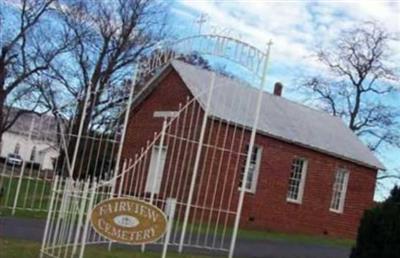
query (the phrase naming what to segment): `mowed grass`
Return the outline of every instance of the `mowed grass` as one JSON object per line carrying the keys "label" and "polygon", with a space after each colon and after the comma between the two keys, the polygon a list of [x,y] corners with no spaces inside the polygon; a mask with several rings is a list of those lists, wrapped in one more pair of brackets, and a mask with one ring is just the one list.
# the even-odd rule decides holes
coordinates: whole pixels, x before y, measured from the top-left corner
{"label": "mowed grass", "polygon": [[[51,182],[34,179],[34,180],[24,178],[21,182],[21,191],[17,203],[17,207],[25,207],[25,209],[16,209],[15,216],[23,218],[34,218],[45,219],[48,213],[44,211],[37,211],[37,209],[46,209],[49,201],[51,188]],[[297,234],[292,234],[269,231],[239,229],[238,236],[240,238],[254,240],[273,240],[294,243],[321,245],[335,246],[350,247],[354,245],[355,241],[347,239],[335,238],[327,236],[316,236]],[[3,185],[5,188],[3,195],[0,199],[0,210],[0,216],[11,216],[11,209],[8,207],[12,207],[18,183],[18,178],[12,178],[11,180],[7,177],[3,177]],[[194,234],[204,234],[215,233],[219,236],[223,235],[226,237],[232,235],[232,228],[228,227],[224,230],[222,226],[202,224],[189,224],[188,229]],[[176,226],[181,229],[179,222]],[[36,209],[31,211],[30,212],[29,208]],[[5,206],[9,208],[4,208]]]}
{"label": "mowed grass", "polygon": [[[0,258],[35,258],[39,257],[40,243],[32,241],[19,240],[7,238],[0,238]],[[87,246],[85,252],[85,258],[158,258],[161,256],[160,252],[147,252],[143,253],[134,251],[119,247],[113,247],[110,253],[105,247],[101,246]],[[204,256],[185,254],[171,253],[166,254],[168,258],[208,258],[211,256]]]}
{"label": "mowed grass", "polygon": [[310,244],[317,245],[322,245],[344,247],[351,247],[355,244],[355,240],[349,239],[338,238],[326,236],[316,236],[300,234],[295,234],[283,233],[268,231],[259,231],[251,230],[239,229],[238,236],[242,238],[249,239],[258,240],[262,239],[269,240],[274,240],[292,243]]}
{"label": "mowed grass", "polygon": [[[40,179],[34,178],[23,178],[21,181],[20,191],[18,196],[15,215],[19,217],[30,218],[46,218],[47,212],[45,211],[49,202],[50,196],[51,186],[51,182]],[[19,179],[17,178],[13,178],[2,176],[3,184],[3,192],[0,198],[0,216],[10,216],[14,203],[16,196]]]}
{"label": "mowed grass", "polygon": [[[341,247],[352,247],[355,243],[355,241],[350,239],[338,238],[326,236],[317,236],[302,234],[297,234],[283,233],[271,231],[263,230],[256,230],[240,229],[239,227],[238,234],[238,238],[252,240],[266,240],[279,241],[291,243],[309,244],[316,245],[336,246]],[[232,235],[233,229],[232,227],[228,227],[224,230],[222,226],[216,226],[215,224],[211,226],[211,232],[209,225],[202,224],[188,224],[188,230],[195,234],[205,234],[210,233],[214,234],[215,231],[218,236],[224,235],[225,237],[229,237]],[[177,227],[182,228],[180,224],[178,224]]]}

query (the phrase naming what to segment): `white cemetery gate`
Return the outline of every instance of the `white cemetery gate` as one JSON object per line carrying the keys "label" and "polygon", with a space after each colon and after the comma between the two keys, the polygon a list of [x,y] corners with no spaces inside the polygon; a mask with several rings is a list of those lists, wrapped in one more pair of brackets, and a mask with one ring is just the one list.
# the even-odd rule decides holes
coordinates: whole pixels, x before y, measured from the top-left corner
{"label": "white cemetery gate", "polygon": [[181,103],[178,111],[165,116],[161,131],[156,133],[144,146],[135,146],[139,151],[131,157],[125,157],[119,163],[128,120],[132,95],[126,109],[120,145],[117,152],[114,176],[109,180],[98,180],[92,177],[79,180],[72,177],[56,177],[52,187],[48,216],[41,251],[42,257],[84,257],[86,244],[106,244],[112,251],[112,242],[96,232],[90,221],[91,211],[96,204],[108,199],[118,197],[127,197],[139,199],[158,207],[165,212],[168,222],[166,234],[155,243],[139,246],[142,251],[153,248],[153,245],[162,245],[161,257],[166,257],[167,251],[172,249],[181,252],[187,249],[197,248],[229,253],[229,257],[233,257],[246,187],[240,187],[242,179],[251,177],[251,155],[254,144],[264,85],[269,49],[264,53],[251,46],[231,38],[213,35],[203,35],[186,39],[172,45],[178,50],[158,52],[140,65],[140,72],[145,74],[178,57],[178,53],[189,53],[195,50],[201,54],[209,54],[227,58],[250,71],[256,87],[244,89],[231,86],[226,79],[222,79],[212,72],[210,77],[193,97],[188,97],[186,103]]}

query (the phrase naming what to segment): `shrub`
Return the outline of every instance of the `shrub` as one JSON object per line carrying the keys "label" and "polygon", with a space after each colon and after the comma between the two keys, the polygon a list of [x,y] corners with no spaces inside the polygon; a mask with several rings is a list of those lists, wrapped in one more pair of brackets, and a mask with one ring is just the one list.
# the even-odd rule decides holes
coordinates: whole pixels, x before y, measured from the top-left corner
{"label": "shrub", "polygon": [[365,211],[359,227],[356,245],[352,250],[350,258],[400,258],[400,187],[395,187],[391,192],[390,197],[381,204],[376,207],[369,210]]}

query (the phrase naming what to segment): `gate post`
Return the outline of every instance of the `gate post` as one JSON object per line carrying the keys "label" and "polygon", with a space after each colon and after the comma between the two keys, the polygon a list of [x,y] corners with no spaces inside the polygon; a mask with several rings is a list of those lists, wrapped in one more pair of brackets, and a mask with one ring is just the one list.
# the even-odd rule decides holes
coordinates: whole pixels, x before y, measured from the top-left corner
{"label": "gate post", "polygon": [[137,79],[138,71],[138,65],[136,65],[134,69],[134,73],[132,78],[131,87],[129,94],[128,101],[125,112],[124,123],[123,123],[121,139],[119,144],[116,160],[116,164],[115,166],[113,175],[110,176],[115,179],[113,182],[111,192],[111,198],[114,194],[114,193],[116,186],[117,181],[116,178],[118,176],[121,157],[122,155],[122,151],[125,139],[127,127],[129,121],[130,111],[132,106],[133,98],[134,91]]}
{"label": "gate post", "polygon": [[[82,135],[83,128],[84,122],[86,118],[87,106],[90,99],[92,85],[90,83],[89,86],[86,92],[82,114],[82,115],[80,123],[78,130],[77,139],[75,143],[75,146],[71,163],[70,167],[69,175],[72,179],[74,172],[75,166],[80,143]],[[79,171],[79,175],[80,177],[80,173]],[[67,154],[68,156],[68,151]]]}
{"label": "gate post", "polygon": [[59,177],[56,175],[54,180],[53,185],[50,202],[46,223],[44,231],[40,253],[40,258],[44,257],[43,256],[44,250],[46,244],[48,233],[51,217],[51,215],[53,208],[54,205],[57,188],[58,182]]}
{"label": "gate post", "polygon": [[96,190],[97,186],[96,179],[93,180],[93,182],[90,197],[88,206],[86,212],[86,219],[85,223],[82,237],[81,242],[81,247],[80,251],[79,258],[83,258],[84,250],[85,250],[86,240],[90,222],[91,211],[93,207],[94,199],[94,198],[96,194]]}
{"label": "gate post", "polygon": [[149,199],[150,204],[153,204],[155,192],[156,185],[159,172],[160,168],[160,166],[162,151],[164,145],[164,141],[166,132],[167,124],[167,119],[165,116],[162,126],[161,136],[160,138],[158,152],[155,169],[154,179],[152,183],[151,188],[150,201]]}
{"label": "gate post", "polygon": [[[111,199],[114,195],[115,189],[116,188],[117,178],[119,171],[120,162],[122,154],[122,151],[125,139],[127,127],[129,120],[130,112],[132,105],[134,90],[137,79],[138,73],[138,65],[135,65],[134,72],[132,79],[131,86],[132,84],[129,94],[128,101],[125,113],[123,128],[121,138],[119,145],[118,150],[114,171],[111,176],[113,180],[110,193],[110,197]],[[112,241],[110,241],[108,245],[108,251],[111,251]]]}
{"label": "gate post", "polygon": [[[151,190],[149,203],[152,204],[153,204],[157,179],[160,167],[161,158],[162,150],[164,143],[165,136],[167,125],[167,118],[165,117],[162,125],[162,129],[160,138],[157,158],[156,162],[154,179],[151,185]],[[145,244],[142,244],[141,247],[141,251],[144,252],[145,250]]]}
{"label": "gate post", "polygon": [[[243,177],[245,181],[248,176],[249,169],[250,165],[251,157],[253,151],[256,134],[262,101],[263,91],[264,86],[266,78],[267,66],[270,53],[270,49],[272,44],[271,40],[268,44],[266,57],[264,61],[263,69],[263,73],[260,84],[257,102],[256,106],[256,110],[255,117],[251,133],[249,146],[247,155],[246,159],[245,170]],[[231,243],[229,251],[229,258],[233,258],[234,251],[236,243],[237,237],[238,228],[240,223],[240,219],[242,211],[244,199],[246,191],[245,183],[243,183],[241,189],[240,187],[240,192],[235,221],[233,230]]]}
{"label": "gate post", "polygon": [[168,218],[167,229],[166,235],[164,240],[162,254],[162,258],[166,258],[171,233],[173,224],[174,217],[176,206],[176,199],[170,198],[169,197],[169,201],[167,198],[166,205],[167,206],[166,213]]}
{"label": "gate post", "polygon": [[79,236],[81,231],[83,216],[85,209],[87,199],[88,195],[88,190],[90,182],[90,178],[88,178],[86,182],[85,181],[83,191],[82,193],[79,211],[78,220],[78,224],[76,229],[73,247],[72,253],[72,257],[76,256],[75,255],[78,244]]}
{"label": "gate post", "polygon": [[188,198],[186,206],[184,219],[181,236],[178,251],[181,253],[183,249],[183,245],[189,218],[190,210],[190,205],[191,207],[193,197],[196,180],[198,171],[204,139],[207,123],[208,115],[210,107],[213,92],[215,84],[216,77],[216,73],[213,71],[207,98],[207,103],[205,108],[199,140],[195,160],[191,181]]}
{"label": "gate post", "polygon": [[[15,195],[14,200],[12,211],[12,215],[15,215],[15,212],[19,196],[23,176],[26,164],[26,161],[23,161],[19,176],[17,187]],[[10,176],[10,180],[12,179]]]}

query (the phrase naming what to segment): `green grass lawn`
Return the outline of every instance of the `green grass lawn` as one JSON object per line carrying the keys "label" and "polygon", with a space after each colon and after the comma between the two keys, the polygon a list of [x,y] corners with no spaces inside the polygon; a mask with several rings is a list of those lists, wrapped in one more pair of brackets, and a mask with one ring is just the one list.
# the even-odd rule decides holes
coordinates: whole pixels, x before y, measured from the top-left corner
{"label": "green grass lawn", "polygon": [[[7,238],[0,238],[0,258],[37,258],[39,254],[40,247],[40,243],[31,241],[18,240]],[[113,247],[111,252],[108,252],[105,247],[97,246],[87,246],[85,253],[85,258],[160,258],[160,253],[150,252],[140,253],[142,252],[137,252],[123,248],[117,247]],[[167,258],[208,258],[211,256],[202,256],[183,254],[172,253],[168,253]]]}
{"label": "green grass lawn", "polygon": [[[243,238],[257,240],[275,240],[295,243],[312,244],[349,247],[355,245],[353,240],[334,238],[330,237],[280,233],[268,231],[262,231],[239,229],[238,236],[239,238]],[[22,179],[21,184],[21,189],[20,196],[18,199],[17,207],[23,207],[37,209],[45,209],[49,202],[51,186],[50,182],[39,180]],[[3,179],[3,184],[5,187],[5,193],[0,200],[0,207],[4,206],[12,207],[18,182],[17,178],[10,179],[5,177]],[[26,209],[17,209],[15,215],[16,217],[45,219],[48,213],[44,211],[30,211]],[[197,233],[204,234],[208,232],[207,225],[193,224],[188,224],[188,230],[192,230],[193,225],[193,234]],[[11,208],[0,208],[0,216],[11,216]],[[216,227],[213,224],[211,228],[208,228],[213,234],[215,229],[218,235],[223,235],[223,230],[221,226]],[[224,233],[226,237],[232,234],[232,228],[228,227]],[[177,226],[180,227],[179,223]]]}
{"label": "green grass lawn", "polygon": [[[46,211],[50,196],[51,183],[40,179],[33,179],[23,178],[21,181],[20,191],[17,202],[16,216],[20,217],[35,218],[46,218],[47,213]],[[13,207],[15,197],[18,184],[18,178],[3,177],[3,193],[0,199],[0,216],[7,216],[11,215],[11,207]],[[42,210],[44,211],[37,211]]]}
{"label": "green grass lawn", "polygon": [[[240,229],[239,227],[238,234],[239,238],[254,240],[274,240],[288,242],[292,243],[311,244],[322,245],[335,246],[350,247],[356,244],[354,240],[347,239],[337,238],[326,236],[317,236],[301,234],[296,234],[282,233],[264,230],[256,230]],[[201,234],[206,234],[208,225],[192,224],[188,224],[188,230],[191,231],[192,229],[194,234],[200,233]],[[217,235],[223,235],[228,236],[232,235],[233,227],[228,227],[224,233],[223,226],[217,226],[216,227],[214,223],[210,232],[213,233],[216,229]],[[181,228],[180,224],[176,225]]]}
{"label": "green grass lawn", "polygon": [[338,246],[347,247],[351,247],[355,244],[355,240],[347,239],[337,238],[325,236],[317,236],[298,234],[293,234],[283,233],[268,231],[259,231],[251,230],[239,229],[238,236],[243,238],[250,239],[259,240],[261,239],[282,241],[294,243],[313,244],[319,245]]}

